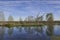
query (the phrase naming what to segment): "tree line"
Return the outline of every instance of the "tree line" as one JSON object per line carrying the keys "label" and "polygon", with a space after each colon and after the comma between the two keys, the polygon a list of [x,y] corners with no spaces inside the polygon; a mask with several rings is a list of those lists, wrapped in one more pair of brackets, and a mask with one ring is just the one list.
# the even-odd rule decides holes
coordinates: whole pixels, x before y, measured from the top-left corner
{"label": "tree line", "polygon": [[[23,20],[24,19],[20,17],[19,20],[20,21],[43,21],[44,17],[43,19],[43,15],[41,16],[39,16],[38,13],[36,17],[30,16],[27,17]],[[46,21],[53,21],[54,20],[53,15],[52,13],[47,13],[46,16]],[[0,12],[0,21],[6,21],[5,18],[5,16],[3,12]],[[12,15],[11,14],[8,18],[8,21],[14,21],[14,19]]]}

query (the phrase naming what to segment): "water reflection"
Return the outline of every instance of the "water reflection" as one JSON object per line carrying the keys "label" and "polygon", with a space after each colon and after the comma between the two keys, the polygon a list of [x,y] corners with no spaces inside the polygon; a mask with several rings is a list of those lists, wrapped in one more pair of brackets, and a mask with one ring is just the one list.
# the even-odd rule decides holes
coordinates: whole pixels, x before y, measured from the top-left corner
{"label": "water reflection", "polygon": [[34,29],[38,32],[42,33],[43,31],[43,27],[41,26],[39,27],[35,27]]}
{"label": "water reflection", "polygon": [[20,28],[19,26],[19,32],[23,31],[22,30],[21,26]]}
{"label": "water reflection", "polygon": [[[8,28],[6,27],[0,27],[0,40],[14,40],[12,39],[17,40],[17,39],[20,40],[26,40],[24,39],[29,40],[50,40],[50,37],[55,35],[54,34],[54,32],[56,36],[56,31],[58,34],[60,30],[56,29],[57,26],[59,29],[60,26],[49,25],[45,26],[37,26],[33,27],[35,26],[27,27],[21,27],[23,26],[15,27]],[[60,35],[60,34],[59,33],[59,35]],[[48,38],[48,36],[49,36],[49,37]]]}
{"label": "water reflection", "polygon": [[0,27],[0,40],[3,40],[4,38],[4,31],[5,33],[4,27]]}
{"label": "water reflection", "polygon": [[52,24],[48,24],[50,25],[46,25],[48,26],[46,32],[46,33],[48,36],[52,36],[54,31],[54,28]]}
{"label": "water reflection", "polygon": [[34,33],[33,32],[32,28],[31,27],[27,27],[27,29],[25,28],[27,33],[30,34]]}
{"label": "water reflection", "polygon": [[13,28],[9,28],[8,31],[8,35],[11,36],[12,36],[13,30]]}

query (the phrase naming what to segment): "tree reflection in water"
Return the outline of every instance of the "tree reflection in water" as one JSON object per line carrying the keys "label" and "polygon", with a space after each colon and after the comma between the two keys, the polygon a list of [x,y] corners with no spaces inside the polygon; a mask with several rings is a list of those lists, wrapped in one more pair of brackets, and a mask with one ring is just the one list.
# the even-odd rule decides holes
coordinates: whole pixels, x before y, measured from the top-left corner
{"label": "tree reflection in water", "polygon": [[34,33],[32,32],[34,31],[30,28],[32,27],[27,27],[27,29],[25,28],[27,33],[30,34]]}
{"label": "tree reflection in water", "polygon": [[35,26],[35,30],[40,33],[44,32],[43,31],[42,27],[43,28],[42,26],[38,27],[40,26],[36,27]]}
{"label": "tree reflection in water", "polygon": [[9,37],[12,36],[13,32],[13,27],[12,27],[8,29],[8,33]]}
{"label": "tree reflection in water", "polygon": [[4,40],[4,34],[5,32],[4,27],[0,27],[0,40]]}
{"label": "tree reflection in water", "polygon": [[19,32],[22,32],[22,27],[19,27]]}
{"label": "tree reflection in water", "polygon": [[46,32],[48,36],[52,36],[53,35],[53,31],[54,29],[53,25],[48,25]]}

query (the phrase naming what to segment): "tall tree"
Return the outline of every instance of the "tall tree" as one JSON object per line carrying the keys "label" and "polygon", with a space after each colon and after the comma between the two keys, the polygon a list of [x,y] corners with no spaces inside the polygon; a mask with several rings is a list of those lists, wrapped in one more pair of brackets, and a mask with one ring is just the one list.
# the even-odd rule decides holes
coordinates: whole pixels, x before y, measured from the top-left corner
{"label": "tall tree", "polygon": [[54,21],[53,18],[54,20],[53,15],[54,14],[50,13],[46,15],[46,19],[48,23],[46,24],[49,25],[53,25],[54,24],[53,21]]}
{"label": "tall tree", "polygon": [[43,21],[43,18],[44,14],[40,16],[39,14],[41,13],[38,13],[35,19],[35,21]]}
{"label": "tall tree", "polygon": [[24,21],[28,21],[27,16],[24,20]]}
{"label": "tall tree", "polygon": [[21,17],[20,16],[19,21],[23,21]]}
{"label": "tall tree", "polygon": [[0,21],[5,21],[5,17],[3,11],[0,11]]}
{"label": "tall tree", "polygon": [[8,18],[8,21],[14,21],[13,16],[10,15]]}
{"label": "tall tree", "polygon": [[53,21],[53,14],[51,13],[47,14],[46,17],[47,21]]}
{"label": "tall tree", "polygon": [[43,21],[43,16],[40,16],[35,19],[37,21]]}
{"label": "tall tree", "polygon": [[28,21],[33,21],[33,16],[29,16],[27,17]]}
{"label": "tall tree", "polygon": [[47,27],[48,25],[47,29],[46,33],[48,34],[46,35],[52,36],[53,34],[53,28],[54,30],[53,23],[53,15],[54,14],[50,13],[46,15],[46,18],[48,22]]}

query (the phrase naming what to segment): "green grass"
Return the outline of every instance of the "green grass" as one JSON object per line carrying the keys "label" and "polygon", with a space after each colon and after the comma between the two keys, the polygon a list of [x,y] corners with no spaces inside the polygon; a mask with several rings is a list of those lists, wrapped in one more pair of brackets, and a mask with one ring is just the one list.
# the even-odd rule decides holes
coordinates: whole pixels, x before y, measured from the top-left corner
{"label": "green grass", "polygon": [[11,24],[7,24],[4,26],[8,27],[8,28],[17,26],[17,27],[21,26],[22,27],[29,27],[33,26],[36,27],[41,26],[39,27],[44,26],[44,24],[36,25],[23,25],[25,24],[21,25],[15,25]]}

